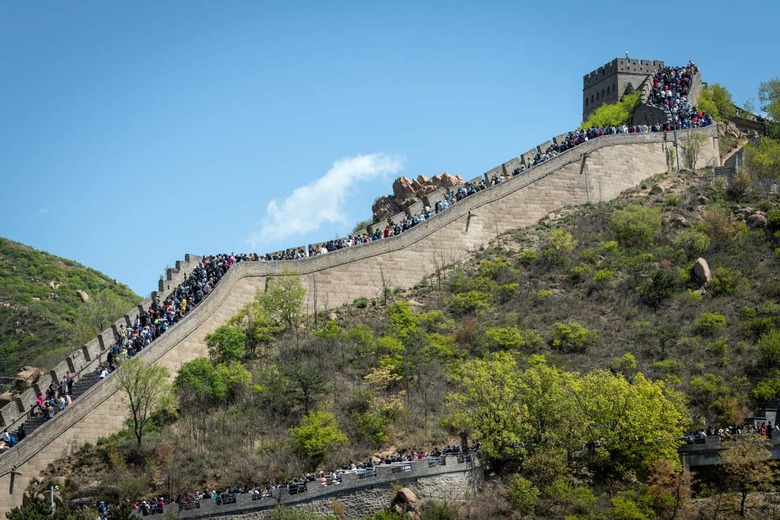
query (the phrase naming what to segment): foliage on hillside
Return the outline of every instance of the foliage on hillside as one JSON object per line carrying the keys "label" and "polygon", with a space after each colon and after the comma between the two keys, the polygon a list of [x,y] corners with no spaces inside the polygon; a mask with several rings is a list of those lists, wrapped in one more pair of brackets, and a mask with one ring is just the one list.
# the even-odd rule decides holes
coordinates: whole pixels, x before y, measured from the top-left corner
{"label": "foliage on hillside", "polygon": [[[50,367],[61,361],[71,351],[91,339],[140,300],[129,288],[112,280],[103,274],[72,261],[39,251],[21,244],[0,238],[0,349],[0,376],[13,376],[25,365]],[[88,303],[83,303],[77,293],[80,289],[91,297]]]}
{"label": "foliage on hillside", "polygon": [[581,128],[600,127],[619,126],[630,123],[634,112],[641,102],[641,91],[636,91],[625,95],[616,103],[603,105],[598,108],[582,123]]}
{"label": "foliage on hillside", "polygon": [[[738,423],[766,401],[780,397],[780,254],[780,210],[775,199],[760,200],[747,191],[729,190],[709,177],[686,172],[662,176],[614,202],[567,210],[536,227],[506,234],[468,262],[444,268],[407,293],[366,295],[365,302],[338,310],[338,320],[304,320],[298,276],[289,270],[208,341],[211,358],[186,363],[173,384],[180,404],[176,416],[159,416],[142,449],[127,432],[82,453],[62,484],[66,495],[133,500],[172,487],[172,493],[284,478],[318,468],[331,468],[384,451],[423,449],[456,441],[462,432],[479,441],[499,480],[490,483],[465,518],[534,513],[549,517],[682,518],[690,513],[684,474],[674,452],[685,428]],[[698,257],[707,259],[713,278],[702,288],[692,271]]]}

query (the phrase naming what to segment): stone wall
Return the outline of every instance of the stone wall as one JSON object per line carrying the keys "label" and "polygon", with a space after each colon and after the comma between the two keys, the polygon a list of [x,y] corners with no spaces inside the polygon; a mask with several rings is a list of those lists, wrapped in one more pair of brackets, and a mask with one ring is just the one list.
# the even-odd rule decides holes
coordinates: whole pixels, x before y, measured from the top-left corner
{"label": "stone wall", "polygon": [[162,514],[153,516],[150,520],[171,514],[183,519],[192,520],[203,518],[241,518],[247,520],[270,520],[272,510],[279,506],[302,509],[321,515],[333,515],[336,501],[344,509],[344,518],[364,518],[389,507],[397,489],[403,487],[410,488],[421,501],[429,499],[449,503],[461,502],[474,495],[481,484],[484,476],[483,469],[475,458],[473,463],[458,462],[458,457],[446,457],[446,464],[430,466],[427,460],[408,463],[409,471],[391,472],[391,466],[380,466],[375,477],[359,479],[353,474],[345,474],[341,484],[324,487],[316,482],[309,482],[304,493],[291,495],[275,490],[273,497],[255,500],[248,494],[238,494],[234,504],[217,505],[211,498],[199,501],[197,508],[180,511],[175,504],[165,506]]}
{"label": "stone wall", "polygon": [[[647,178],[667,171],[671,137],[661,133],[606,136],[591,140],[505,182],[467,197],[447,210],[400,235],[295,262],[241,262],[232,267],[202,304],[140,354],[145,363],[158,363],[175,372],[183,363],[207,354],[204,338],[233,316],[261,290],[265,290],[267,280],[292,267],[298,271],[307,290],[306,303],[308,312],[350,303],[356,298],[380,296],[384,287],[412,287],[443,265],[464,259],[501,233],[520,227],[533,225],[551,212],[566,205],[608,201]],[[91,388],[65,411],[46,423],[20,445],[0,456],[0,515],[20,504],[26,485],[51,462],[74,452],[82,446],[121,429],[126,412],[114,375]],[[716,126],[693,131],[708,136],[699,157],[700,164],[707,164],[714,158],[718,166]]]}
{"label": "stone wall", "polygon": [[121,325],[130,325],[143,310],[148,309],[155,298],[165,299],[173,289],[181,283],[200,261],[200,257],[193,255],[186,255],[184,261],[176,261],[176,267],[166,269],[165,278],[159,281],[159,290],[153,293],[115,322],[107,329],[103,331],[95,338],[80,348],[70,353],[68,357],[40,378],[32,387],[15,397],[14,401],[0,409],[0,426],[11,431],[18,429],[26,418],[26,414],[35,402],[38,392],[44,392],[53,381],[57,385],[69,370],[77,381],[82,374],[96,370],[99,364],[104,360],[107,349],[111,347],[118,337],[118,330]]}

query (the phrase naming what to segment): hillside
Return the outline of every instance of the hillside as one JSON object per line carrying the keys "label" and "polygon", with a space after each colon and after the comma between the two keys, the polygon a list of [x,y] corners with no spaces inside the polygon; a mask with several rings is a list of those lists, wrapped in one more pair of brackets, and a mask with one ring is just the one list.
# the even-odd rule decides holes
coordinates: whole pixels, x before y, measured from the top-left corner
{"label": "hillside", "polygon": [[[386,301],[362,299],[314,322],[279,304],[296,302],[295,284],[277,287],[212,337],[213,363],[200,359],[184,365],[176,382],[178,408],[159,415],[140,450],[128,431],[50,468],[49,476],[59,481],[65,496],[136,500],[152,494],[186,494],[196,490],[281,480],[318,468],[335,467],[379,453],[420,450],[458,441],[458,431],[468,426],[472,435],[490,447],[489,433],[458,417],[459,401],[452,396],[468,387],[470,375],[500,359],[518,379],[540,364],[540,354],[560,377],[580,381],[605,369],[622,381],[663,381],[668,397],[685,410],[673,427],[674,440],[686,428],[741,423],[751,410],[780,395],[778,329],[780,325],[777,236],[780,220],[777,201],[728,189],[706,172],[665,174],[612,202],[561,210],[534,227],[505,234],[469,261],[445,267],[409,292],[387,290]],[[555,495],[563,485],[594,486],[588,493],[602,493],[607,482],[613,491],[626,491],[644,464],[631,460],[630,471],[599,473],[598,467],[560,457],[559,447],[532,456],[515,454],[506,458],[500,476],[518,472],[544,492],[539,513],[557,515]],[[584,438],[574,408],[558,408],[555,442]],[[693,271],[699,257],[707,260],[712,275],[703,288]],[[500,487],[490,507],[500,507],[508,491]],[[493,454],[496,464],[507,454],[497,450]],[[563,395],[550,406],[564,405]]]}
{"label": "hillside", "polygon": [[[128,287],[112,280],[103,274],[72,261],[52,255],[0,237],[0,350],[0,377],[12,377],[25,365],[47,368],[59,362],[72,350],[91,339],[140,300]],[[79,291],[86,293],[88,302],[82,301]]]}

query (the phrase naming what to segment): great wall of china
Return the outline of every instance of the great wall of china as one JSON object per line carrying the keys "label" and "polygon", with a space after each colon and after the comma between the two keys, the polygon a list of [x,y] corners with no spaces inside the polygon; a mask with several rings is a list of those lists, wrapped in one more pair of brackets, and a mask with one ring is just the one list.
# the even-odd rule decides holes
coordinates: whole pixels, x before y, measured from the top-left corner
{"label": "great wall of china", "polygon": [[[236,313],[266,286],[268,279],[282,275],[285,268],[295,268],[307,290],[307,310],[337,307],[352,302],[357,298],[378,296],[384,287],[412,287],[444,265],[462,260],[507,230],[533,225],[550,213],[564,206],[611,200],[646,179],[670,171],[675,146],[672,133],[651,133],[604,136],[591,140],[498,185],[477,193],[457,203],[451,208],[398,236],[294,262],[242,262],[232,267],[202,304],[140,354],[145,363],[157,363],[175,372],[183,363],[207,354],[204,338]],[[115,378],[110,376],[88,390],[63,412],[55,416],[17,446],[0,455],[0,515],[20,505],[27,485],[52,462],[76,452],[87,442],[91,443],[122,429],[127,412]],[[44,389],[52,379],[58,381],[66,370],[79,374],[91,372],[114,340],[119,324],[130,323],[137,313],[135,309],[94,340],[73,353],[36,384]],[[693,132],[706,136],[698,157],[698,167],[720,165],[717,127],[676,132],[680,144]],[[0,410],[0,421],[9,428],[20,423],[34,399],[34,387]],[[189,256],[160,283],[159,296],[164,297],[198,261],[197,257]],[[515,158],[486,172],[511,171],[522,159]]]}

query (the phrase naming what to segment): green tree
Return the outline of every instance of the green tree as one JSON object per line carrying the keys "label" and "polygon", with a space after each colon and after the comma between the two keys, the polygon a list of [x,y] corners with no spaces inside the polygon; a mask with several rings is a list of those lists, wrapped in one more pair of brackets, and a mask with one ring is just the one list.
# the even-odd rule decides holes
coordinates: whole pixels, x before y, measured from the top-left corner
{"label": "green tree", "polygon": [[759,87],[759,99],[761,104],[761,108],[767,115],[771,119],[776,123],[780,123],[780,78],[774,78],[772,79],[761,83]]}
{"label": "green tree", "polygon": [[583,352],[598,343],[598,335],[577,322],[571,322],[566,324],[560,323],[555,323],[555,328],[553,332],[550,344],[553,349],[565,352]]}
{"label": "green tree", "polygon": [[589,449],[583,459],[591,470],[603,478],[621,478],[629,472],[645,472],[652,461],[664,459],[679,465],[677,450],[680,438],[688,421],[687,414],[681,395],[665,387],[663,382],[654,382],[638,373],[631,382],[621,375],[604,370],[596,370],[574,382],[577,403],[580,408],[581,426]]}
{"label": "green tree", "polygon": [[80,329],[80,336],[81,340],[90,339],[109,327],[117,318],[123,315],[128,309],[127,303],[113,291],[109,289],[104,289],[90,296],[89,300],[84,305],[84,312],[79,315]]}
{"label": "green tree", "polygon": [[767,189],[774,182],[780,181],[780,142],[776,140],[768,138],[762,138],[757,145],[750,141],[744,148],[744,163],[745,167],[750,173],[752,179],[758,182]]}
{"label": "green tree", "polygon": [[169,404],[168,398],[170,397],[169,372],[167,368],[157,365],[146,366],[141,358],[137,356],[128,359],[122,363],[116,376],[118,380],[118,385],[127,397],[131,423],[138,447],[141,447],[144,431],[155,413]]}
{"label": "green tree", "polygon": [[538,488],[529,480],[516,474],[510,481],[507,487],[509,492],[509,499],[510,503],[514,509],[523,515],[529,515],[533,513],[539,498],[540,492]]}
{"label": "green tree", "polygon": [[746,500],[750,492],[763,491],[769,491],[773,490],[774,472],[773,467],[768,463],[771,458],[771,453],[765,439],[756,433],[748,431],[735,437],[733,441],[728,443],[720,453],[722,461],[721,467],[729,486],[740,494],[741,498],[740,505],[740,516],[745,517]]}
{"label": "green tree", "polygon": [[225,401],[228,394],[228,388],[227,384],[211,362],[205,358],[198,358],[182,365],[174,381],[174,388],[177,393],[181,407],[185,410],[204,410],[209,407],[219,404]]}
{"label": "green tree", "polygon": [[239,327],[245,331],[246,337],[246,347],[245,358],[250,359],[255,358],[258,353],[259,348],[265,349],[260,354],[261,357],[266,357],[267,353],[267,348],[274,342],[276,335],[283,331],[285,327],[278,325],[270,310],[263,305],[256,297],[253,301],[248,304],[235,316],[228,323],[228,325]]}
{"label": "green tree", "polygon": [[452,411],[448,419],[449,424],[457,431],[465,431],[473,437],[481,439],[483,451],[487,458],[502,462],[519,459],[526,451],[524,442],[528,440],[532,428],[528,418],[529,411],[526,403],[518,398],[524,391],[524,382],[520,380],[516,360],[510,353],[498,352],[488,360],[479,359],[468,361],[456,368],[452,378],[462,390],[448,395],[447,401]]}
{"label": "green tree", "polygon": [[298,363],[291,361],[278,362],[279,373],[290,382],[287,398],[303,406],[304,413],[308,414],[315,404],[318,398],[325,393],[328,387],[328,378],[327,374],[316,368],[307,366],[302,363]]}
{"label": "green tree", "polygon": [[733,101],[731,93],[724,87],[717,83],[713,83],[702,88],[700,92],[697,104],[697,108],[701,111],[709,113],[718,121],[728,120],[736,115],[736,107]]}
{"label": "green tree", "polygon": [[275,319],[279,320],[286,330],[292,330],[297,338],[299,329],[305,318],[305,314],[303,305],[306,291],[301,282],[300,274],[285,266],[280,276],[268,279],[267,290],[263,293],[259,293],[257,298],[261,305],[267,309]]}
{"label": "green tree", "polygon": [[758,352],[762,368],[767,369],[776,368],[780,368],[780,331],[776,330],[772,330],[762,335],[758,342]]}
{"label": "green tree", "polygon": [[641,91],[637,91],[623,96],[617,103],[602,105],[593,112],[581,126],[581,128],[617,126],[630,123],[635,110],[641,103]]}
{"label": "green tree", "polygon": [[216,363],[228,363],[232,361],[243,361],[246,354],[246,350],[247,336],[244,330],[234,326],[224,325],[218,328],[212,333],[207,335],[205,338],[210,357]]}
{"label": "green tree", "polygon": [[609,224],[614,237],[624,246],[641,246],[653,243],[662,230],[663,218],[661,210],[654,207],[645,207],[631,204],[624,209],[614,211],[611,216]]}
{"label": "green tree", "polygon": [[327,452],[331,451],[345,444],[348,440],[346,436],[339,428],[335,415],[326,411],[312,411],[302,418],[299,426],[290,430],[297,451],[317,462],[321,460]]}

